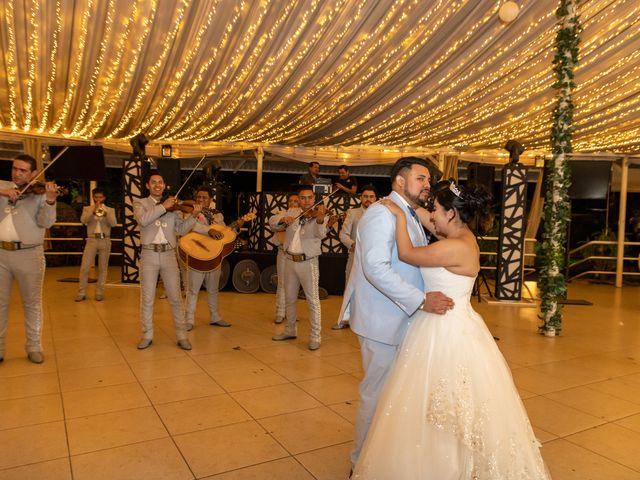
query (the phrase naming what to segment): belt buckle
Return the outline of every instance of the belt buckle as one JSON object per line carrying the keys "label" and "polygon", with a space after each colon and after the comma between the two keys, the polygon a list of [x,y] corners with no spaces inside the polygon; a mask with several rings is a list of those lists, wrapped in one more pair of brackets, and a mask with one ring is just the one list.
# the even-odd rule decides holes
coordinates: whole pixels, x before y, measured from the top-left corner
{"label": "belt buckle", "polygon": [[19,242],[10,242],[2,241],[2,248],[5,250],[10,251],[14,251],[19,249]]}
{"label": "belt buckle", "polygon": [[94,238],[99,239],[103,239],[105,238],[105,234],[103,233],[94,233]]}
{"label": "belt buckle", "polygon": [[305,255],[303,254],[289,254],[291,255],[291,259],[295,262],[301,262],[305,260]]}

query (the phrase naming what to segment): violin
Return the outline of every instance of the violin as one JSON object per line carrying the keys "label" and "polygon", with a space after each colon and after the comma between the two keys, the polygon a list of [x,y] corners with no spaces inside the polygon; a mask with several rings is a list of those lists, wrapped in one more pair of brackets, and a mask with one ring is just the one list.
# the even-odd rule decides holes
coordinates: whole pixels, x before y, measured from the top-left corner
{"label": "violin", "polygon": [[192,213],[194,208],[195,202],[192,200],[184,200],[186,201],[177,200],[174,205],[166,209],[168,213],[169,212],[174,212],[179,211],[183,213],[190,214]]}
{"label": "violin", "polygon": [[[41,195],[46,192],[46,184],[38,181],[31,184],[23,191],[21,192],[21,196],[30,194]],[[55,186],[59,195],[63,194],[63,187],[59,186]],[[18,188],[19,192],[21,190]]]}
{"label": "violin", "polygon": [[315,218],[320,215],[323,214],[327,214],[326,210],[322,209],[322,211],[317,207],[315,207],[305,211],[302,215],[303,217],[308,219]]}

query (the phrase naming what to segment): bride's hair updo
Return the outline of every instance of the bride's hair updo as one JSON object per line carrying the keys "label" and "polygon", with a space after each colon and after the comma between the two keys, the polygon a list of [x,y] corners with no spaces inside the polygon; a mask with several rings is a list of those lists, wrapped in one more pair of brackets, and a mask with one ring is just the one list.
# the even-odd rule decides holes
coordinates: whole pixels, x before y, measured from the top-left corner
{"label": "bride's hair updo", "polygon": [[458,186],[453,179],[438,181],[431,189],[431,196],[432,200],[437,200],[440,205],[447,211],[455,209],[462,222],[468,225],[470,229],[477,234],[481,234],[490,229],[492,221],[491,203],[492,199],[490,194],[481,186],[474,184],[469,184],[465,186]]}

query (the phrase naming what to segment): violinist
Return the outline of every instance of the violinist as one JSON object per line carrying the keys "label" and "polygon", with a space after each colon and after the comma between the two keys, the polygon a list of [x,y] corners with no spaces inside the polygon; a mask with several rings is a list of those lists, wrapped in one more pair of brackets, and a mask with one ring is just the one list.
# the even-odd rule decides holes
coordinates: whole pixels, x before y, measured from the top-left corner
{"label": "violinist", "polygon": [[285,283],[286,326],[283,333],[273,336],[272,340],[279,341],[297,338],[296,323],[297,317],[296,304],[300,285],[303,288],[309,308],[309,315],[311,327],[308,348],[315,351],[321,346],[321,312],[319,296],[319,256],[321,252],[321,242],[327,233],[327,218],[325,209],[322,204],[314,208],[315,196],[311,186],[300,186],[298,192],[300,208],[290,209],[273,217],[271,221],[277,231],[285,231],[284,249],[285,257],[284,279]]}
{"label": "violinist", "polygon": [[[285,303],[285,291],[284,284],[285,258],[284,243],[280,240],[284,240],[284,231],[277,232],[277,226],[279,219],[276,215],[269,218],[269,224],[272,230],[276,232],[273,239],[276,243],[278,248],[276,266],[277,277],[276,304],[276,311],[275,324],[281,324],[286,316]],[[287,196],[287,210],[295,208],[299,208],[299,201],[297,193],[289,193]]]}
{"label": "violinist", "polygon": [[[218,306],[218,296],[221,268],[219,267],[209,272],[201,272],[187,267],[187,273],[186,322],[188,332],[193,328],[195,321],[195,313],[198,295],[201,287],[204,282],[207,293],[207,298],[209,310],[209,324],[218,327],[228,327],[232,325],[221,318]],[[196,222],[192,230],[203,235],[208,235],[214,238],[222,237],[221,233],[208,227],[212,225],[225,225],[223,213],[211,206],[213,195],[212,190],[204,186],[196,190],[195,201],[201,208],[201,212],[196,218]],[[235,223],[241,225],[242,219]]]}
{"label": "violinist", "polygon": [[177,199],[171,196],[162,198],[166,185],[161,174],[155,171],[150,173],[146,185],[151,195],[133,203],[134,215],[139,227],[141,240],[140,267],[140,318],[142,326],[142,338],[138,344],[137,349],[145,349],[151,345],[153,337],[153,307],[158,276],[161,276],[171,307],[176,332],[177,344],[181,349],[188,350],[192,348],[187,336],[183,307],[180,289],[179,270],[176,255],[176,234],[185,234],[192,229],[201,210],[200,205],[193,205],[191,214],[184,220],[176,210]]}
{"label": "violinist", "polygon": [[88,281],[88,276],[91,265],[94,264],[96,255],[99,257],[98,276],[95,295],[95,301],[102,301],[104,297],[104,287],[106,282],[111,244],[110,234],[112,229],[116,224],[115,210],[105,204],[106,197],[102,188],[96,188],[92,190],[93,205],[84,207],[80,219],[81,223],[87,226],[87,238],[83,254],[79,277],[79,288],[75,299],[76,303],[85,300]]}
{"label": "violinist", "polygon": [[42,193],[20,194],[20,190],[24,189],[38,174],[36,160],[32,157],[23,153],[14,158],[12,168],[12,182],[0,181],[0,362],[3,361],[12,281],[14,277],[18,283],[22,299],[26,337],[26,350],[29,361],[41,364],[44,360],[41,341],[42,323],[42,298],[45,264],[43,245],[45,229],[51,227],[56,220],[56,205],[57,189],[54,183],[45,183]]}

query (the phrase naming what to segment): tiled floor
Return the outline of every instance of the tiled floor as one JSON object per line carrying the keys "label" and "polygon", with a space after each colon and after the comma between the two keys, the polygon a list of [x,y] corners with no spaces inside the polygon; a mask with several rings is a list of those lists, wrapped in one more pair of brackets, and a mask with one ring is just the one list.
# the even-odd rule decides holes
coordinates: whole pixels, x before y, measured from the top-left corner
{"label": "tiled floor", "polygon": [[[188,353],[175,346],[169,306],[165,300],[156,301],[157,329],[152,348],[140,352],[135,347],[139,336],[137,287],[109,286],[105,301],[72,302],[77,284],[56,281],[76,274],[75,269],[50,268],[46,274],[44,343],[46,360],[42,365],[29,364],[23,351],[24,337],[18,291],[14,288],[5,360],[0,368],[0,479],[261,479],[343,479],[347,477],[361,367],[357,339],[349,330],[331,331],[342,298],[333,296],[322,302],[324,323],[322,348],[311,353],[307,348],[307,308],[300,302],[299,338],[292,342],[272,343],[271,335],[283,328],[272,324],[274,296],[262,293],[246,295],[226,291],[221,293],[221,309],[231,328],[209,327],[206,322],[204,293],[200,299],[197,325],[190,335],[194,348]],[[590,299],[594,306],[566,306],[563,337],[549,339],[535,334],[537,309],[475,303],[509,362],[554,480],[640,479],[640,289],[584,283],[570,284],[570,298]],[[114,268],[110,276],[117,280],[119,273]]]}

